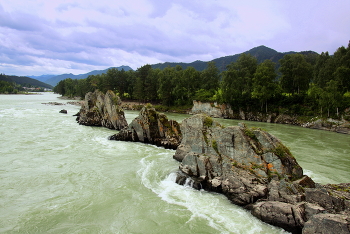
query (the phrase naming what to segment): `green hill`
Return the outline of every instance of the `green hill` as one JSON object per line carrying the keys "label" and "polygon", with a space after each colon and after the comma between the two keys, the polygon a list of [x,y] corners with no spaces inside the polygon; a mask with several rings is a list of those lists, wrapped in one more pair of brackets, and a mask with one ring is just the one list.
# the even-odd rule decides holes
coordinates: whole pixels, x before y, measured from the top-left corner
{"label": "green hill", "polygon": [[17,84],[24,86],[31,86],[44,88],[51,89],[54,87],[50,85],[32,78],[27,77],[23,76],[19,76],[7,75],[1,74],[0,76],[0,80],[6,81],[11,83],[15,82]]}

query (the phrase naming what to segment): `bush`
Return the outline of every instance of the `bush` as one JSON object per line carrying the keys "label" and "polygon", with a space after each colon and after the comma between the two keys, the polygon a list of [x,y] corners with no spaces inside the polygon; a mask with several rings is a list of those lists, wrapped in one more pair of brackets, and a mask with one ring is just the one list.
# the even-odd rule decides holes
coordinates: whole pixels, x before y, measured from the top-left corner
{"label": "bush", "polygon": [[215,150],[217,154],[219,154],[217,142],[214,140],[212,142],[212,146],[214,150]]}
{"label": "bush", "polygon": [[288,147],[287,147],[281,143],[280,143],[275,147],[277,148],[272,149],[272,153],[273,153],[280,158],[284,158],[288,156],[292,156],[292,155]]}
{"label": "bush", "polygon": [[211,117],[207,116],[206,116],[204,120],[203,125],[207,127],[211,127],[213,124],[213,119]]}

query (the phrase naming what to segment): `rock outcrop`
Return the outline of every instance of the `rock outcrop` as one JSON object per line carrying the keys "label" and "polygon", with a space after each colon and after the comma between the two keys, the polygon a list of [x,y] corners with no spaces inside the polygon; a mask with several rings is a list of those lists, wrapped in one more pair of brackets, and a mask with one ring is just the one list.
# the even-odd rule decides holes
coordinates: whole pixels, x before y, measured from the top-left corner
{"label": "rock outcrop", "polygon": [[302,121],[298,119],[298,116],[292,116],[287,114],[279,113],[281,114],[273,113],[267,114],[259,112],[255,112],[233,111],[229,104],[219,104],[215,102],[211,103],[202,102],[198,101],[193,101],[193,106],[189,114],[205,114],[211,117],[217,118],[234,119],[253,121],[272,123],[289,124],[303,127],[308,128],[331,131],[346,134],[350,134],[350,123],[347,119],[350,119],[350,108],[346,109],[344,116],[347,118],[340,120],[335,120],[330,118],[326,119],[316,119],[312,121],[308,122]]}
{"label": "rock outcrop", "polygon": [[161,113],[156,112],[154,108],[150,107],[143,107],[138,117],[135,118],[129,125],[129,126],[123,129],[117,134],[112,135],[109,139],[114,140],[128,141],[148,143],[167,148],[173,149],[177,148],[181,141],[181,133],[179,124],[173,120],[168,120],[167,116]]}
{"label": "rock outcrop", "polygon": [[125,118],[123,109],[120,108],[121,101],[119,97],[115,95],[113,91],[108,91],[104,94],[98,90],[94,92],[90,92],[85,95],[85,99],[77,116],[77,122],[80,124],[90,126],[102,126],[111,129],[120,130],[127,126],[127,123]]}
{"label": "rock outcrop", "polygon": [[342,121],[329,118],[327,119],[317,119],[313,121],[308,122],[301,125],[303,127],[314,129],[324,130],[331,131],[339,133],[348,134],[350,134],[350,122],[343,119]]}
{"label": "rock outcrop", "polygon": [[[249,129],[243,124],[226,128],[217,123],[207,116],[199,114],[184,120],[181,125],[182,140],[173,158],[181,162],[176,182],[183,185],[190,177],[193,181],[193,187],[222,193],[231,201],[250,210],[253,215],[266,222],[283,228],[294,233],[301,233],[305,225],[305,233],[312,233],[313,228],[323,222],[322,230],[332,230],[332,226],[327,228],[326,224],[341,225],[341,229],[349,232],[349,219],[343,218],[350,215],[349,203],[350,199],[349,184],[321,186],[317,184],[310,178],[304,175],[302,169],[288,149],[281,141],[268,133],[259,129]],[[322,221],[323,214],[328,214],[331,222]]]}
{"label": "rock outcrop", "polygon": [[234,113],[230,106],[226,104],[219,104],[216,102],[212,103],[196,101],[193,101],[193,106],[190,112],[190,114],[199,114],[203,113],[211,117],[218,118],[232,118],[234,117]]}

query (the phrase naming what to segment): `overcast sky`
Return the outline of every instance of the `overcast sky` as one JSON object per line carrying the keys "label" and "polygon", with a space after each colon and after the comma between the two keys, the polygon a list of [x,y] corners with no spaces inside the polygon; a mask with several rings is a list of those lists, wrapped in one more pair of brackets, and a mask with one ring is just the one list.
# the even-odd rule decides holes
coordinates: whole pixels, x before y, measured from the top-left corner
{"label": "overcast sky", "polygon": [[33,75],[70,73],[80,74],[95,70],[100,70],[115,66],[127,65],[135,69],[143,65],[164,62],[191,62],[196,60],[209,61],[215,58],[244,52],[256,46],[265,45],[280,52],[313,50],[319,53],[327,51],[332,54],[339,46],[347,46],[350,39],[350,0],[247,0],[243,1],[231,0],[74,0],[0,0],[0,73],[11,75]]}

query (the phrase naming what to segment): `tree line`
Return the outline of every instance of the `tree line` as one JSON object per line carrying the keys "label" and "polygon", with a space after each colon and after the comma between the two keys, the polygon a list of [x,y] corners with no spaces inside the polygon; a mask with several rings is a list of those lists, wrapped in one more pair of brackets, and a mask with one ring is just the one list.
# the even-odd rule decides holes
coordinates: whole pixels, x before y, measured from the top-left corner
{"label": "tree line", "polygon": [[67,96],[79,96],[84,97],[86,93],[98,89],[104,92],[112,90],[125,100],[133,100],[144,102],[160,103],[166,106],[178,106],[191,105],[193,100],[226,103],[230,104],[233,109],[238,110],[282,113],[311,116],[319,115],[326,116],[337,116],[350,106],[350,42],[348,47],[339,47],[332,56],[327,52],[323,52],[319,55],[315,54],[286,54],[279,62],[279,69],[275,69],[277,65],[268,59],[259,64],[255,57],[249,54],[242,54],[237,60],[228,65],[226,71],[220,72],[214,62],[209,62],[206,69],[202,71],[198,71],[191,66],[184,69],[180,66],[172,67],[167,67],[162,70],[153,68],[148,64],[141,67],[134,71],[126,71],[113,68],[100,75],[91,75],[85,79],[78,80],[69,78],[61,81],[54,87],[54,92]]}

